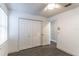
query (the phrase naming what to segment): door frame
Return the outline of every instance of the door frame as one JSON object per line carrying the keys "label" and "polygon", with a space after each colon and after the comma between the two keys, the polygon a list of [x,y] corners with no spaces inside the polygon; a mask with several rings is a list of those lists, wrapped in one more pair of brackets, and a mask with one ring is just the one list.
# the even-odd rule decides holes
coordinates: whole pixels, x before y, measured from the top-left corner
{"label": "door frame", "polygon": [[41,40],[40,45],[43,45],[43,34],[42,36],[43,32],[43,21],[39,20],[31,19],[27,18],[23,18],[19,17],[18,20],[18,35],[17,46],[18,51],[20,51],[19,46],[19,41],[20,43],[19,38],[20,40],[19,35],[19,23],[20,19],[33,21],[41,22],[41,39],[40,37]]}

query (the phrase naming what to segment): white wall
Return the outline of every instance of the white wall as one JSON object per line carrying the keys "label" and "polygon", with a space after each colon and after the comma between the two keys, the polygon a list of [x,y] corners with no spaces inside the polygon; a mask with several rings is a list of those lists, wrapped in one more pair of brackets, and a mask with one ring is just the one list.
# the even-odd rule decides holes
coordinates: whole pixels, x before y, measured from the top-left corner
{"label": "white wall", "polygon": [[[15,11],[11,11],[13,12],[10,12],[9,17],[9,53],[15,52],[18,51],[18,47],[17,49],[18,45],[18,19],[21,18],[25,18],[37,20],[46,21],[47,19],[47,18],[39,16],[30,15],[25,13],[19,13]],[[45,44],[43,45],[48,44],[48,38],[47,40],[45,39],[43,40],[46,41],[42,43]],[[43,26],[45,26],[45,25],[49,23],[45,22],[44,22]],[[44,32],[45,30],[49,31],[46,29],[45,28],[45,27],[43,27]],[[45,35],[45,37],[46,37],[46,36]]]}
{"label": "white wall", "polygon": [[[55,28],[56,32],[55,32],[57,35],[57,48],[58,48],[64,51],[73,55],[79,55],[79,7],[74,9],[73,9],[63,13],[57,15],[50,18],[52,20],[56,20]],[[60,27],[60,29],[58,32],[57,28]]]}

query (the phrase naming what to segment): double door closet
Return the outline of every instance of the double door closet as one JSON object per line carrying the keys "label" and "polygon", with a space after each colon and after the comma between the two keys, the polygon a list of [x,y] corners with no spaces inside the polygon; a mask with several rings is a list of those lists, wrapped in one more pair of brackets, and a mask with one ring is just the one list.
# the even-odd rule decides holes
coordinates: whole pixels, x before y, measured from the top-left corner
{"label": "double door closet", "polygon": [[37,20],[27,19],[19,19],[19,20],[18,24],[19,22],[18,27],[18,39],[19,37],[18,42],[18,49],[21,50],[34,47],[39,46],[42,44],[42,22]]}

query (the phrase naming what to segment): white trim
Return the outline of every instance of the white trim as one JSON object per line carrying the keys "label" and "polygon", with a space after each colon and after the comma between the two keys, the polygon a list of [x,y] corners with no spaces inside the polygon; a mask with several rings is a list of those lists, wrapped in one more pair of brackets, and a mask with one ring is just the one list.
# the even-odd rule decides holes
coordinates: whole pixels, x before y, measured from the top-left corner
{"label": "white trim", "polygon": [[42,44],[42,46],[46,45],[50,45],[50,43],[45,43],[47,44]]}
{"label": "white trim", "polygon": [[50,40],[52,41],[56,43],[56,40]]}
{"label": "white trim", "polygon": [[19,19],[28,20],[35,21],[44,22],[40,20],[31,19],[27,18],[23,18],[19,17]]}
{"label": "white trim", "polygon": [[76,55],[71,52],[64,49],[63,49],[57,45],[57,47],[56,48],[60,50],[73,56],[79,56],[77,55]]}

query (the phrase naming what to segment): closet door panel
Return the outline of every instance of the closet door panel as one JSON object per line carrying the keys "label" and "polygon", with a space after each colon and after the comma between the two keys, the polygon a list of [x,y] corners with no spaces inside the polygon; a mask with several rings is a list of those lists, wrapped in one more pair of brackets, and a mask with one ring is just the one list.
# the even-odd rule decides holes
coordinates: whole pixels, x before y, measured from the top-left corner
{"label": "closet door panel", "polygon": [[40,30],[42,30],[41,26],[41,22],[36,21],[32,21],[32,34],[33,46],[37,46],[41,45],[41,39],[42,39],[41,35],[42,31]]}
{"label": "closet door panel", "polygon": [[19,48],[20,50],[30,48],[32,47],[32,40],[31,29],[32,31],[31,27],[32,23],[31,25],[31,21],[25,20],[20,20],[19,31]]}

